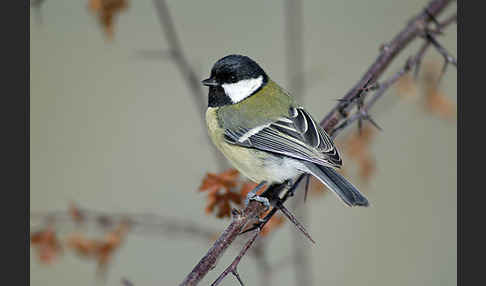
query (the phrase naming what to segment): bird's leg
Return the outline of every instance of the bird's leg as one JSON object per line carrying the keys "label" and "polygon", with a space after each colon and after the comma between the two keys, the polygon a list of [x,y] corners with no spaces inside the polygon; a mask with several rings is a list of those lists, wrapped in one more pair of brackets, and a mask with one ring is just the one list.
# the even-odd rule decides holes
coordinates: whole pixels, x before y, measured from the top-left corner
{"label": "bird's leg", "polygon": [[[278,210],[284,208],[283,203],[287,198],[294,195],[295,190],[301,181],[305,176],[305,174],[303,174],[293,183],[289,180],[283,183],[275,184],[270,185],[262,194],[260,198],[266,199],[273,207],[267,215],[261,219],[251,227],[239,233],[242,234],[249,232],[258,228],[262,229]],[[280,198],[280,193],[284,188],[289,187],[289,190],[285,193],[284,198]]]}
{"label": "bird's leg", "polygon": [[292,180],[288,180],[284,183],[286,183],[289,189],[288,192],[288,196],[292,197],[293,195],[294,197],[295,191],[300,183],[304,178],[305,177],[309,175],[303,174],[299,176],[295,182],[290,181]]}
{"label": "bird's leg", "polygon": [[270,206],[270,202],[269,199],[263,196],[258,196],[257,193],[266,183],[266,181],[263,181],[257,185],[253,190],[248,193],[246,198],[245,201],[245,206],[249,206],[248,205],[251,200],[254,200],[262,203],[266,206],[267,210]]}
{"label": "bird's leg", "polygon": [[270,185],[262,194],[261,196],[268,199],[272,205],[273,205],[276,200],[279,199],[280,195],[281,192],[288,186],[288,182],[286,181],[283,183],[279,183]]}
{"label": "bird's leg", "polygon": [[250,192],[245,200],[245,205],[246,207],[251,200],[255,200],[264,204],[268,209],[272,204],[273,206],[272,210],[263,218],[258,220],[253,226],[246,230],[241,232],[240,234],[243,234],[259,228],[261,229],[271,218],[279,208],[276,206],[278,201],[281,201],[279,196],[282,190],[288,185],[287,182],[275,184],[270,185],[262,194],[261,196],[257,195],[256,193],[261,187],[266,182],[262,182]]}

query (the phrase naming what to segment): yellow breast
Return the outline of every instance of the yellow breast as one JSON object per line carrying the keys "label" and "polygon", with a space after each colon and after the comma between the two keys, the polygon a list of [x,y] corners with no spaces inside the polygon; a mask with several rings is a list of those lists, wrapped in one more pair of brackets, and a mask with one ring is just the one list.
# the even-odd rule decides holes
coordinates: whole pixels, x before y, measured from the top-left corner
{"label": "yellow breast", "polygon": [[260,151],[234,145],[226,143],[223,137],[224,133],[223,129],[220,127],[217,116],[217,108],[213,108],[209,107],[206,112],[206,121],[210,137],[215,145],[238,171],[251,180],[258,183],[262,181],[271,181],[263,168],[264,161],[263,157],[264,153]]}

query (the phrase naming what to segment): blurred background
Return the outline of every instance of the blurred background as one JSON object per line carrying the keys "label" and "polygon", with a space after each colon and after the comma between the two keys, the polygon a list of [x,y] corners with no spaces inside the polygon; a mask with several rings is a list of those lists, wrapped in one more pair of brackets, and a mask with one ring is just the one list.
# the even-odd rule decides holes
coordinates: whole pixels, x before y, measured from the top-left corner
{"label": "blurred background", "polygon": [[[92,1],[70,1],[48,0],[30,11],[30,212],[40,214],[67,210],[71,204],[108,213],[149,213],[180,221],[187,221],[217,236],[230,221],[205,212],[207,193],[197,191],[206,174],[222,172],[207,139],[206,131],[201,123],[204,119],[187,84],[176,65],[164,52],[169,48],[152,1],[131,1],[113,20],[112,37],[101,23]],[[366,194],[371,203],[369,208],[346,208],[334,195],[311,193],[306,203],[298,205],[297,213],[317,243],[313,245],[286,222],[270,232],[265,248],[266,261],[273,267],[271,285],[297,285],[295,266],[291,263],[294,247],[297,243],[308,260],[307,283],[317,285],[456,285],[456,190],[456,102],[457,70],[450,67],[431,96],[429,76],[438,75],[443,59],[435,50],[429,49],[424,59],[417,83],[405,78],[389,90],[370,112],[384,131],[364,128],[369,139],[358,141],[363,150],[359,156],[352,152],[357,131],[356,123],[336,138],[337,145],[342,150],[346,176]],[[316,118],[321,119],[358,80],[378,55],[380,45],[390,40],[428,3],[424,0],[301,1],[301,32],[295,37],[301,45],[301,60],[288,59],[289,15],[285,1],[167,1],[182,48],[199,79],[206,79],[214,62],[231,53],[245,54],[256,60],[274,80],[291,91],[300,91],[299,100]],[[138,285],[177,285],[211,246],[211,239],[191,233],[129,232],[110,260],[103,278],[99,278],[96,259],[84,259],[64,245],[61,253],[52,260],[40,257],[31,247],[30,278],[32,285],[119,285],[123,277]],[[247,285],[260,285],[262,273],[252,256],[246,256],[238,268]],[[234,244],[201,284],[208,285],[233,259],[242,244]],[[419,39],[408,47],[390,66],[382,79],[396,72],[423,42]],[[453,23],[439,39],[447,50],[456,56],[457,30]],[[287,66],[293,61],[303,69],[304,86],[299,87],[291,82],[297,77]],[[60,241],[78,230],[66,222],[55,227]],[[40,228],[46,222],[31,218],[31,230]],[[222,285],[238,285],[234,277],[227,277]],[[454,13],[457,4],[452,3],[442,16]],[[302,191],[293,199],[303,201]],[[428,97],[441,96],[437,103]],[[94,229],[90,234],[103,236]]]}

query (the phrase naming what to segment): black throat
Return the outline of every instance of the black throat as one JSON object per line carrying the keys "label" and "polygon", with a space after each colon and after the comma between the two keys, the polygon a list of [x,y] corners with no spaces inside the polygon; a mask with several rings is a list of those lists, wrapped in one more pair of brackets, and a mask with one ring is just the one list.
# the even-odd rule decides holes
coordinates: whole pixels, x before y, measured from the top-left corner
{"label": "black throat", "polygon": [[208,101],[208,107],[216,107],[228,105],[233,104],[230,97],[226,95],[224,89],[220,86],[212,86],[209,88]]}

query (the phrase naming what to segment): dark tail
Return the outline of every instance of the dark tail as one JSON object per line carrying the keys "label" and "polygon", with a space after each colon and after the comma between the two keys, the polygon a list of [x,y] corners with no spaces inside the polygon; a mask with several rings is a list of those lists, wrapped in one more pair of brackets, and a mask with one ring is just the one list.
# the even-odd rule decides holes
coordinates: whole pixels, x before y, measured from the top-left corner
{"label": "dark tail", "polygon": [[322,166],[309,162],[305,162],[305,164],[312,175],[318,179],[336,194],[337,194],[346,205],[351,206],[365,206],[365,207],[369,205],[368,201],[359,191],[356,187],[355,187],[342,176],[333,169],[329,167]]}

